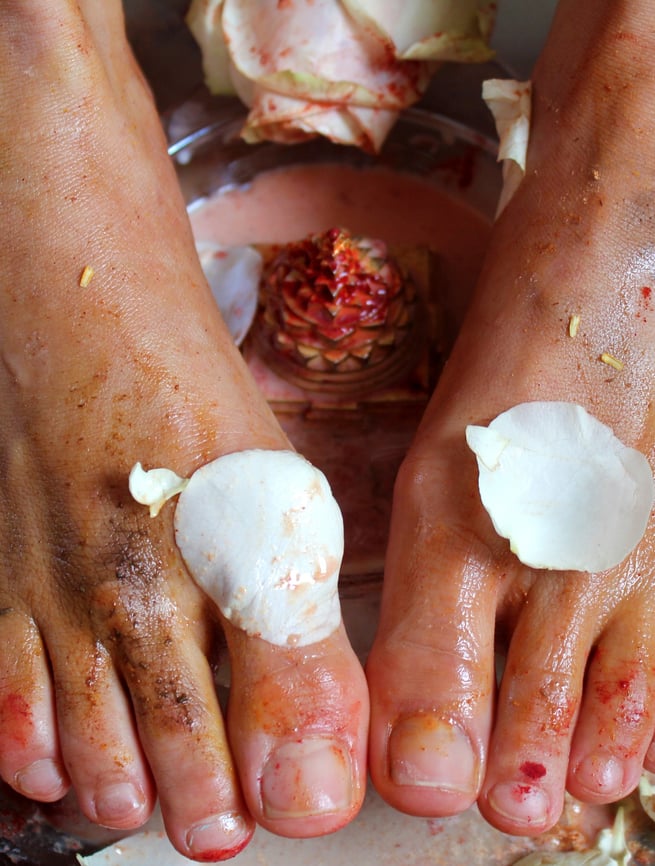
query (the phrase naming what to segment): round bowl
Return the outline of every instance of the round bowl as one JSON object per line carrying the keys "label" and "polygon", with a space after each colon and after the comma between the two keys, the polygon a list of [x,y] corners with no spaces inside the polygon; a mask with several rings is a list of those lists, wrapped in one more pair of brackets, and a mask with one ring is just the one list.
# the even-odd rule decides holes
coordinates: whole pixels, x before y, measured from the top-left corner
{"label": "round bowl", "polygon": [[[295,447],[325,472],[344,513],[346,549],[341,576],[342,598],[376,600],[382,576],[394,480],[456,334],[481,264],[502,182],[494,141],[477,131],[419,108],[402,113],[379,155],[317,139],[301,144],[246,144],[238,137],[244,117],[242,108],[227,103],[219,118],[208,120],[170,144],[198,243],[209,239],[198,235],[198,214],[219,196],[231,206],[223,211],[222,224],[240,220],[240,203],[273,173],[311,170],[303,194],[291,207],[300,212],[312,200],[311,213],[320,212],[324,199],[333,195],[333,189],[325,180],[334,165],[348,169],[350,188],[335,197],[354,201],[370,170],[434,193],[444,238],[435,238],[436,252],[425,239],[408,256],[425,280],[419,313],[420,325],[409,341],[409,364],[392,363],[395,378],[389,381],[373,375],[341,393],[286,374],[262,344],[258,320],[241,348],[247,363]],[[397,210],[393,218],[405,233],[398,248],[401,257],[407,253],[407,227],[415,216],[413,193],[396,200],[393,189],[389,196],[359,210],[356,220],[372,221],[384,232],[384,215],[372,212]],[[260,236],[249,239],[240,228],[239,243],[251,241],[269,248],[272,239]],[[369,634],[354,638],[364,653]],[[467,236],[467,226],[474,226],[475,244]],[[270,219],[276,230],[280,215],[271,212]],[[273,232],[273,247],[280,242],[279,233]],[[374,627],[374,616],[361,617]],[[420,206],[430,214],[431,202]]]}

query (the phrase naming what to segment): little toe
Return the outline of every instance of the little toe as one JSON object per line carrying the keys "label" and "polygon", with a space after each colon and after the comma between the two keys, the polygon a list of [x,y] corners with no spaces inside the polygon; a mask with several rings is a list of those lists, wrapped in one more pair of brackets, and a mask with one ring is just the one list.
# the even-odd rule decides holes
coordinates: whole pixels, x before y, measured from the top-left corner
{"label": "little toe", "polygon": [[276,834],[292,837],[310,837],[335,831],[349,822],[360,810],[365,790],[366,758],[368,722],[368,697],[363,671],[349,643],[343,625],[323,641],[300,647],[277,646],[247,634],[226,623],[232,670],[228,721],[231,743],[247,803],[257,822]]}
{"label": "little toe", "polygon": [[637,786],[653,735],[655,724],[652,709],[655,699],[655,648],[651,627],[653,613],[649,602],[633,598],[620,609],[596,647],[587,675],[584,698],[571,749],[568,789],[576,797],[587,802],[607,803],[617,801],[627,795]]}
{"label": "little toe", "polygon": [[470,532],[440,523],[437,516],[444,513],[433,492],[442,488],[431,469],[409,471],[405,463],[396,485],[390,543],[387,555],[380,626],[366,667],[371,697],[370,776],[380,794],[394,807],[415,815],[447,815],[462,811],[475,801],[483,774],[494,699],[493,642],[497,584],[487,548]]}
{"label": "little toe", "polygon": [[53,802],[63,797],[71,784],[62,762],[57,734],[52,685],[42,642],[34,622],[26,616],[14,610],[8,609],[0,615],[0,644],[3,648],[0,661],[0,776],[17,791],[27,797],[42,802]]}
{"label": "little toe", "polygon": [[[586,661],[593,641],[599,585],[594,575],[543,573],[537,577],[515,627],[500,688],[495,726],[490,746],[488,768],[479,803],[482,814],[498,829],[518,835],[537,835],[556,823],[562,811],[570,747],[581,698]],[[560,612],[557,621],[552,620],[551,610]]]}

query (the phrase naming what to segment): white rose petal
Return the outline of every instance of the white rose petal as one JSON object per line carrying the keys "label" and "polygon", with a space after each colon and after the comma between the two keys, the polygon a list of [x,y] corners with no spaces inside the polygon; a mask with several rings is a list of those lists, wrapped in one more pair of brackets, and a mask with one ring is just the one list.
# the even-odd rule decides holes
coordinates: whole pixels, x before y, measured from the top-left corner
{"label": "white rose petal", "polygon": [[486,427],[468,426],[466,432],[467,442],[478,458],[480,496],[498,534],[510,541],[511,549],[524,564],[536,568],[588,571],[601,571],[619,564],[633,549],[643,537],[653,503],[654,487],[650,466],[644,455],[620,442],[612,430],[575,404],[563,402],[534,402],[521,404],[501,414]]}
{"label": "white rose petal", "polygon": [[193,0],[186,19],[201,49],[206,82],[213,93],[235,92],[250,110],[242,135],[246,141],[272,140],[290,143],[320,134],[335,142],[379,150],[399,111],[415,102],[423,94],[439,62],[455,60],[467,62],[488,60],[493,55],[488,46],[496,5],[492,0],[430,0],[314,0],[310,3],[249,2],[245,0]]}
{"label": "white rose petal", "polygon": [[456,3],[433,0],[427,3],[423,0],[343,0],[343,4],[352,16],[364,25],[377,31],[389,44],[395,57],[404,59],[456,61],[461,60],[469,62],[489,58],[485,47],[493,26],[495,6],[491,0],[460,0]]}
{"label": "white rose petal", "polygon": [[525,173],[530,129],[531,107],[531,82],[521,82],[513,80],[491,79],[483,82],[482,96],[493,115],[499,139],[498,161],[503,161],[503,186],[497,208],[496,217],[500,214],[516,191]]}
{"label": "white rose petal", "polygon": [[129,481],[130,492],[137,502],[149,506],[154,517],[168,499],[180,493],[175,512],[176,543],[191,575],[229,621],[249,634],[279,645],[304,646],[324,639],[334,632],[341,622],[338,582],[344,544],[342,514],[323,473],[295,452],[253,449],[225,455],[198,469],[188,480],[163,467],[145,472],[139,462],[132,468]]}
{"label": "white rose petal", "polygon": [[[222,37],[221,19],[224,0],[194,0],[189,9],[186,20],[189,28],[201,50],[204,76],[208,87],[212,93],[230,95],[234,91],[231,75],[231,63],[226,42]],[[221,34],[218,39],[215,34]]]}
{"label": "white rose petal", "polygon": [[595,846],[585,851],[556,852],[552,851],[534,852],[516,862],[513,866],[626,866],[632,860],[625,834],[625,813],[623,807],[618,807],[613,826],[602,830],[599,834]]}
{"label": "white rose petal", "polygon": [[640,802],[644,810],[651,820],[655,822],[655,774],[644,771],[641,776],[638,789]]}
{"label": "white rose petal", "polygon": [[324,474],[295,452],[251,450],[224,456],[195,471],[178,501],[175,513],[176,542],[189,571],[230,621],[250,634],[279,645],[305,645],[327,638],[339,625],[341,618],[337,584],[343,551],[343,520]]}
{"label": "white rose petal", "polygon": [[129,489],[132,496],[138,503],[149,506],[151,516],[156,517],[166,501],[181,492],[187,484],[188,480],[179,476],[170,469],[160,468],[145,471],[141,464],[137,462],[132,469],[129,476]]}
{"label": "white rose petal", "polygon": [[236,344],[241,344],[252,324],[257,310],[259,284],[263,267],[262,255],[253,247],[248,245],[229,247],[224,247],[212,242],[198,241],[196,247],[204,273],[223,318]]}

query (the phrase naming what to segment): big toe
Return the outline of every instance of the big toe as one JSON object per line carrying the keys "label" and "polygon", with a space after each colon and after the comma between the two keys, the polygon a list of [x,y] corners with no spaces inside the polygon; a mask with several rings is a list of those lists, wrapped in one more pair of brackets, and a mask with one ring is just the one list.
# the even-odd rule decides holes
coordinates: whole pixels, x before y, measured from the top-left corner
{"label": "big toe", "polygon": [[368,694],[363,672],[342,626],[325,640],[302,647],[277,646],[226,624],[232,669],[228,722],[230,740],[248,807],[258,823],[277,834],[292,837],[307,837],[325,834],[341,828],[357,814],[362,803],[365,789],[368,718]]}
{"label": "big toe", "polygon": [[476,800],[484,770],[494,696],[494,626],[497,586],[488,551],[472,532],[440,521],[441,505],[436,496],[437,486],[434,467],[406,462],[400,473],[396,487],[380,624],[367,666],[371,700],[371,776],[378,791],[393,806],[411,814],[440,816],[461,812]]}

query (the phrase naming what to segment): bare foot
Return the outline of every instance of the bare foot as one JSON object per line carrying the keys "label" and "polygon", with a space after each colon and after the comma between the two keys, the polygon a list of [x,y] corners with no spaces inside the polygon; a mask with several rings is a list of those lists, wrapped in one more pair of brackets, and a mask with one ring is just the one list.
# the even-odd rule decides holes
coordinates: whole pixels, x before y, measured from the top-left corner
{"label": "bare foot", "polygon": [[[443,815],[461,811],[477,800],[484,816],[502,831],[536,835],[552,825],[561,813],[565,788],[583,800],[602,803],[619,799],[636,786],[643,763],[653,766],[655,675],[655,526],[652,521],[642,543],[620,567],[598,574],[538,572],[523,567],[495,533],[478,497],[476,461],[464,442],[465,425],[485,423],[510,406],[529,400],[565,400],[580,403],[655,463],[655,260],[653,244],[655,169],[652,153],[655,131],[652,77],[655,45],[646,1],[632,4],[629,12],[608,2],[591,4],[564,1],[535,75],[534,123],[526,178],[496,227],[483,277],[450,361],[397,482],[380,627],[368,666],[372,708],[371,773],[378,790],[393,805],[412,814]],[[506,665],[497,694],[494,667],[494,641],[507,647]],[[568,336],[569,317],[581,315],[578,336]],[[604,352],[622,361],[622,371],[600,361]]]}
{"label": "bare foot", "polygon": [[[73,785],[83,813],[94,822],[126,831],[144,823],[158,794],[171,842],[186,856],[204,861],[229,857],[248,843],[255,821],[284,836],[310,836],[336,830],[356,814],[363,796],[368,705],[364,676],[341,628],[325,641],[302,649],[277,648],[223,623],[231,655],[234,681],[226,733],[219,710],[210,661],[220,630],[216,612],[189,577],[175,548],[170,505],[154,520],[128,496],[127,477],[133,462],[169,466],[184,475],[223,453],[253,447],[277,449],[290,447],[252,382],[213,305],[197,260],[186,216],[151,100],[123,37],[120,3],[61,0],[8,0],[0,10],[0,102],[2,237],[0,244],[0,479],[0,532],[3,554],[0,567],[0,776],[21,793],[40,801],[56,801]],[[84,266],[94,269],[89,285],[79,285]]]}

